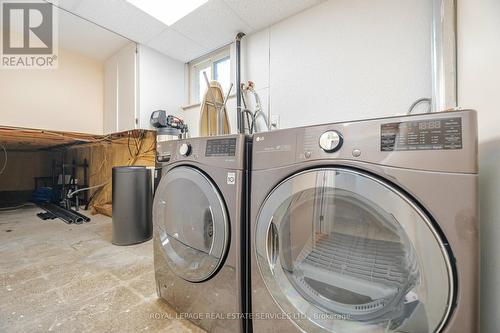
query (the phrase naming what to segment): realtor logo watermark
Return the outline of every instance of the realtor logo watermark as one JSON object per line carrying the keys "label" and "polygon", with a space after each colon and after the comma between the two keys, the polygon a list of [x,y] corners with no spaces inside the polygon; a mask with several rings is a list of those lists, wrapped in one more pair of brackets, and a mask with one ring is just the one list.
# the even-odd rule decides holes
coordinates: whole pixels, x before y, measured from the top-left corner
{"label": "realtor logo watermark", "polygon": [[41,0],[29,1],[16,1],[0,0],[0,4],[1,10],[0,14],[2,31],[1,36],[1,60],[0,67],[3,69],[53,69],[57,68],[58,62],[58,39],[57,14],[52,4]]}

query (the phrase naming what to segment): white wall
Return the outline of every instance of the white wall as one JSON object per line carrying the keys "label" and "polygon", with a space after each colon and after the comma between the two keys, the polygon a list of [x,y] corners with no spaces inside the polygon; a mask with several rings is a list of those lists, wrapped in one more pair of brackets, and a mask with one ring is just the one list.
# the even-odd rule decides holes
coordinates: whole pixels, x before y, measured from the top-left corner
{"label": "white wall", "polygon": [[0,70],[0,125],[63,131],[70,131],[94,134],[103,134],[103,80],[104,76],[103,63],[74,52],[60,48],[58,69],[48,70],[20,70],[14,69]]}
{"label": "white wall", "polygon": [[458,86],[459,104],[463,107],[470,107],[478,110],[479,135],[480,197],[481,243],[482,254],[481,259],[482,275],[481,284],[481,333],[495,333],[500,332],[500,203],[500,109],[499,105],[500,83],[500,0],[458,0],[458,71],[459,79]]}
{"label": "white wall", "polygon": [[105,82],[104,113],[104,134],[119,132],[136,128],[136,107],[137,99],[136,90],[137,84],[136,47],[136,43],[130,43],[106,60],[105,65]]}
{"label": "white wall", "polygon": [[422,97],[429,97],[431,92],[430,75],[430,48],[431,2],[419,0],[400,1],[396,0],[365,1],[361,0],[337,0],[326,2],[290,19],[273,26],[270,32],[270,105],[272,113],[280,115],[282,128],[303,125],[404,113],[415,99]]}
{"label": "white wall", "polygon": [[[311,124],[405,113],[413,101],[421,97],[430,97],[431,91],[430,49],[431,19],[431,0],[380,0],[374,1],[352,0],[330,0],[300,13],[259,32],[245,37],[242,44],[242,80],[253,80],[260,95],[265,111],[270,107],[272,114],[280,116],[280,127],[284,128]],[[192,122],[191,128],[198,126],[198,106],[187,109],[184,116]],[[231,112],[231,124],[234,133],[236,129],[234,99],[229,104]]]}
{"label": "white wall", "polygon": [[154,50],[143,45],[139,45],[138,71],[139,77],[138,85],[139,107],[139,127],[144,129],[151,128],[150,123],[150,116],[153,111],[161,109],[166,110],[167,114],[180,115],[181,107],[185,101],[185,64],[181,62],[168,57]]}

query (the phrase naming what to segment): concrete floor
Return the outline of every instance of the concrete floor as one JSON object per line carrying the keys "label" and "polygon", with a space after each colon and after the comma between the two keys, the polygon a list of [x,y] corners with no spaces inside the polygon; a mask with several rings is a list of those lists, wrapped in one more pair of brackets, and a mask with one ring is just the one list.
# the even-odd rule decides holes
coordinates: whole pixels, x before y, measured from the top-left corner
{"label": "concrete floor", "polygon": [[152,252],[152,241],[132,246],[120,247],[111,244],[111,219],[101,215],[91,216],[92,222],[80,225],[67,225],[59,219],[44,221],[35,216],[41,209],[31,207],[20,210],[0,213],[0,332],[135,332],[139,331],[198,332],[204,332],[188,321],[176,318],[175,310],[156,297]]}

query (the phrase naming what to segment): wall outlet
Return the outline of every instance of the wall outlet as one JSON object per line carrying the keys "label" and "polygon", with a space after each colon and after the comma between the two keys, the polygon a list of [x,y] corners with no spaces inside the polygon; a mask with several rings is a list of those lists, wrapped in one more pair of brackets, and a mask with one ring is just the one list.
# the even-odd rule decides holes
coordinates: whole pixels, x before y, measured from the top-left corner
{"label": "wall outlet", "polygon": [[271,130],[275,130],[280,128],[280,116],[278,115],[271,115]]}

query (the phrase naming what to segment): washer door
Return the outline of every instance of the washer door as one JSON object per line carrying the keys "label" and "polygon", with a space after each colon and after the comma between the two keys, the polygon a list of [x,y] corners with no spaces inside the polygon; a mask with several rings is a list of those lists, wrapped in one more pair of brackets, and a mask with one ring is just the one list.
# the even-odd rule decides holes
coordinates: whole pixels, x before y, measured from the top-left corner
{"label": "washer door", "polygon": [[212,182],[201,172],[194,168],[186,166],[181,166],[171,170],[163,176],[156,193],[153,206],[153,222],[158,233],[169,266],[176,275],[190,282],[199,282],[210,278],[222,263],[229,243],[229,223],[224,203],[219,192]]}
{"label": "washer door", "polygon": [[453,275],[447,250],[431,222],[424,212],[399,190],[363,172],[341,168],[322,168],[303,172],[287,179],[277,186],[267,198],[260,210],[255,231],[255,247],[257,262],[267,288],[279,306],[298,327],[309,332],[322,331],[340,333],[365,332],[403,332],[412,333],[439,332],[449,315],[453,297]]}

